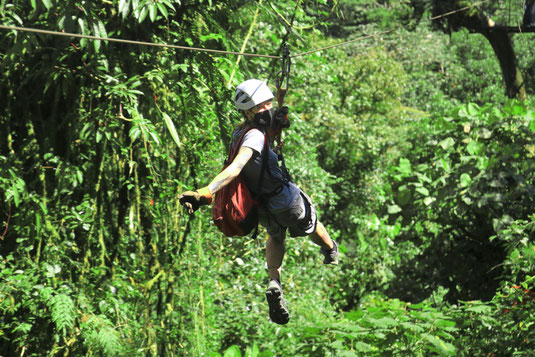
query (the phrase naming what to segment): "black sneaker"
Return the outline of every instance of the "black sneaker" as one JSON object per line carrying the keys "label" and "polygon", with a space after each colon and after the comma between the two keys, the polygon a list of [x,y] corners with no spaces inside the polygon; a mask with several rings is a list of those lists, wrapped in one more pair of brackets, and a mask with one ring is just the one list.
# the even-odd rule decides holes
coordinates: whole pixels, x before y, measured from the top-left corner
{"label": "black sneaker", "polygon": [[283,294],[282,288],[280,284],[276,279],[271,279],[269,283],[268,287],[266,291],[266,296],[269,307],[269,315],[271,320],[276,323],[283,325],[289,322],[290,317]]}
{"label": "black sneaker", "polygon": [[338,254],[339,256],[337,243],[333,240],[332,239],[333,244],[333,248],[329,249],[325,248],[320,248],[320,252],[325,256],[323,263],[326,264],[334,265],[338,265]]}

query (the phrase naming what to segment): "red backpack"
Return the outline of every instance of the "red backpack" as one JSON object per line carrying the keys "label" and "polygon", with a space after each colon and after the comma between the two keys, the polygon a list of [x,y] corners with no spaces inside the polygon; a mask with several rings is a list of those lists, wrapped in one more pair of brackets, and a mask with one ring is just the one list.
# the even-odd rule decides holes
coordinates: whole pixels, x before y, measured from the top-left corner
{"label": "red backpack", "polygon": [[[259,202],[255,199],[250,191],[247,187],[241,175],[238,175],[233,181],[216,193],[212,210],[213,217],[213,221],[220,231],[228,237],[235,236],[243,236],[247,235],[255,228],[255,234],[258,226],[258,208]],[[223,170],[234,161],[246,133],[254,128],[249,127],[243,132],[237,142],[231,146],[228,159],[225,161]],[[266,137],[264,133],[264,140],[263,159],[261,172],[257,188],[257,192],[261,192],[261,185],[267,163],[269,150]]]}

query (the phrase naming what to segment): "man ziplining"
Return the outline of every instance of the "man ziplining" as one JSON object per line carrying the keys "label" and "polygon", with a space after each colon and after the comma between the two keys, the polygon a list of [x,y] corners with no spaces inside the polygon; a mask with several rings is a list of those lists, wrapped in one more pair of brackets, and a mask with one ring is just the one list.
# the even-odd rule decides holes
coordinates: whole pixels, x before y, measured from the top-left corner
{"label": "man ziplining", "polygon": [[[338,265],[338,245],[329,235],[322,223],[318,221],[315,207],[308,196],[291,181],[285,171],[279,167],[277,153],[273,150],[274,145],[273,128],[276,131],[291,126],[287,116],[288,108],[283,106],[274,111],[272,103],[274,96],[267,84],[257,79],[250,79],[237,86],[234,103],[244,117],[244,121],[234,130],[231,148],[241,143],[235,150],[237,154],[232,162],[206,186],[195,191],[184,192],[179,197],[181,203],[193,214],[201,205],[208,205],[212,203],[212,196],[230,183],[240,175],[253,195],[260,203],[258,210],[259,223],[265,228],[269,236],[266,245],[266,258],[270,281],[266,290],[266,296],[269,307],[269,315],[272,321],[279,324],[289,323],[290,315],[284,297],[280,278],[282,262],[284,257],[286,232],[289,231],[291,237],[307,236],[316,244],[320,246],[320,251],[324,256],[323,264]],[[263,165],[264,157],[268,158],[267,163]],[[270,145],[265,147],[265,137]],[[260,188],[255,184],[261,182]],[[268,153],[263,152],[267,147]]]}

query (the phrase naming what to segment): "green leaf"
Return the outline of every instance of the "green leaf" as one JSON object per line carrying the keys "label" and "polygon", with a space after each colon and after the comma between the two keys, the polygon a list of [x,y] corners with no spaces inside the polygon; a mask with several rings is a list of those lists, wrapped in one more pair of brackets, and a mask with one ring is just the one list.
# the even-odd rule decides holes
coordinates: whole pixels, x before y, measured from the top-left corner
{"label": "green leaf", "polygon": [[359,341],[354,345],[354,347],[355,349],[360,352],[369,352],[373,351],[373,346],[370,345],[366,343]]}
{"label": "green leaf", "polygon": [[462,187],[467,187],[471,185],[472,181],[472,179],[470,175],[466,173],[462,173],[460,177],[460,183]]}
{"label": "green leaf", "polygon": [[477,104],[473,103],[468,103],[467,108],[467,114],[471,116],[477,116],[480,108]]}
{"label": "green leaf", "polygon": [[124,20],[128,14],[129,10],[130,1],[128,0],[120,0],[119,5],[119,12],[121,15]]}
{"label": "green leaf", "polygon": [[48,9],[46,10],[50,10],[53,6],[53,4],[52,0],[42,0],[43,5]]}
{"label": "green leaf", "polygon": [[511,109],[512,109],[512,114],[516,116],[524,116],[527,112],[526,107],[523,103],[519,102],[514,102],[514,103]]}
{"label": "green leaf", "polygon": [[8,191],[12,192],[13,200],[15,204],[16,207],[18,207],[21,201],[20,198],[18,190],[17,191],[16,187],[14,187],[10,190]]}
{"label": "green leaf", "polygon": [[529,125],[529,129],[532,131],[535,131],[535,120],[532,120]]}
{"label": "green leaf", "polygon": [[242,357],[242,355],[240,349],[237,345],[232,345],[226,350],[223,356],[224,357]]}
{"label": "green leaf", "polygon": [[77,169],[76,174],[78,181],[80,184],[83,183],[83,175],[82,171],[78,170]]}
{"label": "green leaf", "polygon": [[441,158],[440,161],[442,165],[442,166],[446,172],[449,172],[451,168],[448,162],[443,158]]}
{"label": "green leaf", "polygon": [[403,206],[409,203],[411,199],[412,196],[411,191],[406,185],[403,185],[398,188],[397,198],[396,201],[399,205]]}
{"label": "green leaf", "polygon": [[255,342],[253,346],[254,347],[247,347],[244,357],[257,357],[259,354],[260,353],[258,345]]}
{"label": "green leaf", "polygon": [[424,196],[429,196],[429,190],[424,187],[418,187],[420,188],[416,188],[416,191],[423,195]]}
{"label": "green leaf", "polygon": [[141,23],[144,21],[147,16],[148,12],[148,10],[147,6],[146,6],[142,8],[139,15],[138,22]]}
{"label": "green leaf", "polygon": [[72,329],[74,325],[76,314],[75,306],[73,301],[69,295],[63,294],[59,294],[53,297],[51,309],[52,319],[55,322],[57,330],[62,332],[62,335],[65,336],[68,330]]}
{"label": "green leaf", "polygon": [[492,131],[486,128],[481,128],[479,131],[479,135],[481,138],[488,139],[492,136]]}
{"label": "green leaf", "polygon": [[409,160],[405,158],[401,158],[400,161],[399,167],[397,168],[399,172],[405,175],[410,175],[412,172],[411,164]]}
{"label": "green leaf", "polygon": [[392,205],[388,206],[388,213],[391,214],[396,214],[402,211],[402,209],[397,205]]}
{"label": "green leaf", "polygon": [[99,20],[98,22],[98,26],[100,37],[106,38],[108,37],[107,32],[106,30],[103,22]]}
{"label": "green leaf", "polygon": [[168,17],[168,11],[165,5],[159,2],[156,4],[158,8],[160,13],[167,19]]}
{"label": "green leaf", "polygon": [[[92,23],[93,31],[94,36],[98,37],[102,37],[100,36],[100,32],[99,25],[96,23]],[[95,51],[99,53],[101,42],[100,40],[97,40],[93,41]]]}
{"label": "green leaf", "polygon": [[449,355],[454,355],[456,352],[456,347],[450,343],[446,342],[441,339],[437,337],[427,333],[425,333],[421,334],[421,336],[430,342],[440,351]]}
{"label": "green leaf", "polygon": [[478,155],[484,146],[482,143],[478,143],[477,141],[471,141],[471,142],[467,144],[466,148],[467,152],[471,155]]}
{"label": "green leaf", "polygon": [[180,142],[179,137],[174,124],[172,120],[166,113],[162,113],[165,123],[174,141],[179,148],[180,146]]}
{"label": "green leaf", "polygon": [[148,6],[149,12],[149,17],[152,23],[156,21],[157,11],[158,8],[157,8],[156,4],[152,3],[154,4],[152,4]]}
{"label": "green leaf", "polygon": [[446,150],[451,147],[454,146],[455,142],[453,138],[449,137],[440,142],[439,145],[445,150]]}
{"label": "green leaf", "polygon": [[[136,126],[136,127],[131,128],[130,132],[129,133],[130,137],[132,142],[136,141],[140,136],[141,135],[141,131],[139,127]],[[99,131],[98,133],[97,131],[97,142],[99,141],[98,138]]]}
{"label": "green leaf", "polygon": [[420,332],[424,331],[424,328],[421,326],[413,323],[407,322],[402,322],[400,325],[405,328],[412,331],[416,332]]}
{"label": "green leaf", "polygon": [[436,201],[436,198],[434,197],[426,197],[423,201],[426,206],[428,206],[435,201]]}
{"label": "green leaf", "polygon": [[378,319],[370,318],[369,321],[376,327],[384,329],[397,326],[399,325],[399,322],[389,317],[385,317]]}
{"label": "green leaf", "polygon": [[151,136],[155,143],[156,142],[159,146],[160,144],[160,140],[158,135],[157,132],[153,131],[149,131],[150,136]]}
{"label": "green leaf", "polygon": [[479,314],[490,314],[493,308],[493,307],[487,305],[479,304],[477,305],[471,305],[465,310],[468,311],[473,312]]}

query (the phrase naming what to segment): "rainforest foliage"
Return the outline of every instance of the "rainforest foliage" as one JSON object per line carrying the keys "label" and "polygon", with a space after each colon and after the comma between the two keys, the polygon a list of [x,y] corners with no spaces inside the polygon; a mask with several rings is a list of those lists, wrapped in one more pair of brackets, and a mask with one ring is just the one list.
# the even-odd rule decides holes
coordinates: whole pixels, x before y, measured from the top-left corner
{"label": "rainforest foliage", "polygon": [[[266,233],[262,229],[258,238],[222,236],[211,222],[211,209],[205,208],[189,217],[176,199],[182,191],[202,187],[221,169],[234,125],[242,121],[232,102],[234,86],[252,76],[273,82],[281,62],[276,59],[147,46],[0,29],[0,356],[529,356],[535,348],[535,113],[532,108],[535,85],[533,33],[510,35],[527,95],[525,102],[508,98],[500,65],[486,37],[460,27],[444,32],[447,19],[434,20],[441,2],[381,0],[214,1],[208,0],[14,0],[0,2],[0,24],[181,46],[277,56],[283,41],[288,41],[292,55],[344,43],[293,58],[286,102],[292,124],[285,134],[285,159],[295,181],[313,198],[323,222],[340,245],[342,263],[334,269],[322,265],[318,247],[302,237],[288,239],[282,282],[291,313],[291,323],[282,327],[269,321],[264,292],[267,282],[264,252]],[[522,22],[523,1],[509,0],[498,6],[475,5],[463,11],[482,18],[495,12],[514,25]],[[475,1],[457,1],[457,8],[474,5]]]}

